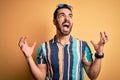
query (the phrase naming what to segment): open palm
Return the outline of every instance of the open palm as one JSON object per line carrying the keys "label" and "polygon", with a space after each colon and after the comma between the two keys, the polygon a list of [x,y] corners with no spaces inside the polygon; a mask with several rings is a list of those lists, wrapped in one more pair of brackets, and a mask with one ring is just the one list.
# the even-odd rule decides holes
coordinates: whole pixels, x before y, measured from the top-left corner
{"label": "open palm", "polygon": [[100,40],[96,45],[92,40],[91,42],[94,48],[97,53],[103,53],[103,49],[106,42],[108,42],[108,37],[106,33],[104,31],[104,36],[100,31]]}
{"label": "open palm", "polygon": [[26,58],[27,58],[31,57],[35,47],[36,43],[35,41],[34,44],[30,47],[29,45],[28,47],[27,41],[27,37],[21,37],[19,42],[19,46],[21,50],[24,54]]}

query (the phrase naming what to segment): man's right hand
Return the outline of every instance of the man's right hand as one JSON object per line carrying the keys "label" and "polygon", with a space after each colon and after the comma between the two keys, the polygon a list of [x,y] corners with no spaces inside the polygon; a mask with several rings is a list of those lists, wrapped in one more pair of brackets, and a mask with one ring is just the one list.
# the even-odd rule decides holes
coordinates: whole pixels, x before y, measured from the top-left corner
{"label": "man's right hand", "polygon": [[27,41],[27,37],[21,37],[19,41],[19,44],[18,44],[21,50],[24,54],[27,59],[31,57],[32,57],[33,52],[36,44],[36,42],[33,42],[35,43],[31,46],[32,47],[28,46]]}

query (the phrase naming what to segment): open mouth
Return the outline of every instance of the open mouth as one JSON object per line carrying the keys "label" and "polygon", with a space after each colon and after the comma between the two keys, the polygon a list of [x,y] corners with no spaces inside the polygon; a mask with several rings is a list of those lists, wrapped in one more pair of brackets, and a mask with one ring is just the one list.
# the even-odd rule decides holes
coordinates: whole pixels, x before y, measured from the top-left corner
{"label": "open mouth", "polygon": [[65,23],[64,22],[63,27],[65,27],[69,28],[69,23]]}

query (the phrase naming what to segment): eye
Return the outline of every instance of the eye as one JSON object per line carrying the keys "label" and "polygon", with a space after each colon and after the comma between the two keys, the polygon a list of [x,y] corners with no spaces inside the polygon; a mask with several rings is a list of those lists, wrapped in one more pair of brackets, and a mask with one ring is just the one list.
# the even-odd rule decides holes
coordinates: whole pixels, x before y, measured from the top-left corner
{"label": "eye", "polygon": [[57,16],[60,17],[64,17],[66,15],[63,13],[61,13]]}
{"label": "eye", "polygon": [[69,17],[72,18],[74,16],[71,14],[69,14]]}
{"label": "eye", "polygon": [[64,17],[64,14],[59,15],[62,17]]}

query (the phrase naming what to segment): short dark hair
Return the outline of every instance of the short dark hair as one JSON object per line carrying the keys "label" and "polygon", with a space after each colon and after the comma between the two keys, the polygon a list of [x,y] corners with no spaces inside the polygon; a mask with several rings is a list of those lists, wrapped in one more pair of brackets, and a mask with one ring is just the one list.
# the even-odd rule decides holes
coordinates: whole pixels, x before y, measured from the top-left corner
{"label": "short dark hair", "polygon": [[66,8],[70,10],[72,13],[72,6],[67,4],[58,4],[58,5],[55,11],[54,12],[53,18],[56,19],[57,15],[59,9]]}

